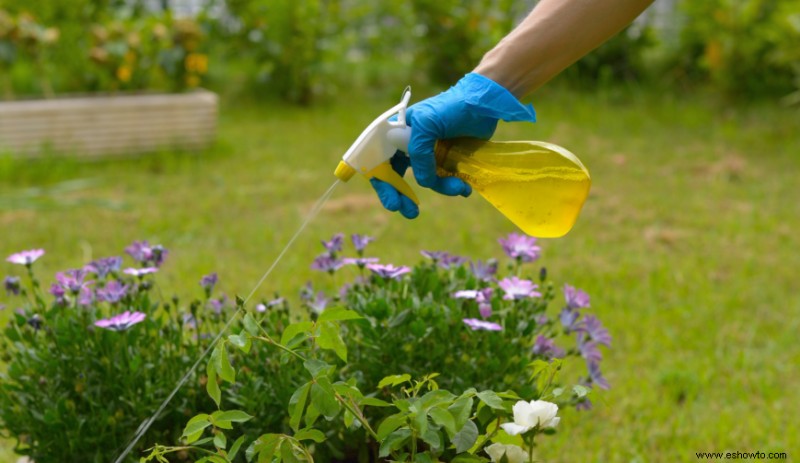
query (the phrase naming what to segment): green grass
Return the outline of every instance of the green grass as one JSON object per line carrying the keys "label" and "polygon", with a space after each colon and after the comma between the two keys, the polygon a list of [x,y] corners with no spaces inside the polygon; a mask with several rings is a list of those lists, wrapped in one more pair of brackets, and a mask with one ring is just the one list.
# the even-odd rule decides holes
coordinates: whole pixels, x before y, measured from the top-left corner
{"label": "green grass", "polygon": [[[593,173],[593,191],[573,232],[558,240],[543,240],[543,263],[556,282],[568,282],[590,292],[593,311],[609,326],[615,341],[603,364],[614,389],[597,394],[594,412],[565,411],[558,435],[542,439],[541,458],[550,462],[694,462],[696,451],[782,451],[797,459],[800,449],[798,410],[800,304],[797,277],[800,266],[800,204],[797,191],[800,112],[764,104],[731,106],[699,95],[682,98],[637,91],[590,94],[555,89],[535,96],[540,122],[535,125],[509,124],[500,127],[496,139],[539,139],[561,144],[576,153]],[[34,161],[0,159],[0,254],[41,246],[48,252],[36,266],[46,281],[54,271],[79,266],[89,258],[120,254],[127,244],[140,238],[163,244],[171,253],[159,281],[163,290],[187,296],[198,294],[200,276],[217,270],[223,292],[247,295],[323,191],[333,182],[332,171],[341,155],[366,124],[395,101],[395,91],[379,99],[305,109],[284,106],[222,103],[218,146],[203,154],[173,153],[89,162],[53,158]],[[318,241],[337,231],[372,234],[378,238],[371,251],[387,262],[410,264],[420,259],[418,249],[444,250],[481,259],[500,254],[496,239],[515,228],[480,198],[450,199],[421,191],[422,216],[410,222],[382,210],[366,182],[356,179],[337,187],[331,200],[256,295],[267,297],[277,290],[292,296],[307,280],[316,278],[307,265],[322,250]],[[20,270],[3,262],[3,274]]]}

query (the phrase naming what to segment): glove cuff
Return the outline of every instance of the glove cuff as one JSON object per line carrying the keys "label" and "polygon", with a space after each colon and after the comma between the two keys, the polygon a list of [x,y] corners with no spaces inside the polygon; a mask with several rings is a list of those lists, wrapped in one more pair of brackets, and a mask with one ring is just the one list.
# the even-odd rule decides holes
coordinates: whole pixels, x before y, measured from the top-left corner
{"label": "glove cuff", "polygon": [[536,122],[536,112],[531,104],[525,105],[506,89],[492,80],[482,75],[475,73],[468,73],[455,86],[456,90],[462,92],[465,104],[471,106],[475,112],[483,116],[490,117],[508,122],[519,121]]}

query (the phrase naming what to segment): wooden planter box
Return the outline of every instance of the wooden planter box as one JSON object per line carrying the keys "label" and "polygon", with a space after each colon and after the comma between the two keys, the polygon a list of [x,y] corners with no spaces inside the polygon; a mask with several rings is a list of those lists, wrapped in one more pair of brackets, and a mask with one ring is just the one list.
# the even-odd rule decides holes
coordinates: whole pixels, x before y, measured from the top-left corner
{"label": "wooden planter box", "polygon": [[96,156],[150,152],[166,148],[201,149],[213,142],[216,132],[218,99],[216,94],[203,90],[177,94],[136,94],[109,96],[87,96],[39,100],[0,102],[0,153],[28,156],[51,152],[87,156]]}

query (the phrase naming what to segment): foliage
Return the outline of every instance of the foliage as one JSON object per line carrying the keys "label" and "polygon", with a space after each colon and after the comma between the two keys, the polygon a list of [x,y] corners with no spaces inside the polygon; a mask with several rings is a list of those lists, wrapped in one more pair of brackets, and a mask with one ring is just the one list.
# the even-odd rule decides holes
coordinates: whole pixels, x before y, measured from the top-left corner
{"label": "foliage", "polygon": [[795,79],[800,79],[800,48],[796,47],[800,40],[800,1],[794,0],[773,1],[769,0],[716,0],[705,2],[684,1],[680,3],[681,10],[686,16],[686,23],[680,34],[679,64],[677,68],[687,75],[706,77],[727,94],[735,96],[784,95],[794,88]]}
{"label": "foliage", "polygon": [[477,65],[483,55],[513,28],[514,24],[525,10],[530,8],[532,2],[522,2],[511,0],[472,0],[468,1],[448,0],[412,0],[416,22],[423,31],[417,39],[417,66],[428,70],[427,74],[432,81],[440,85],[451,85]]}
{"label": "foliage", "polygon": [[[128,249],[144,267],[122,269],[120,257],[98,259],[81,268],[58,273],[48,292],[53,298],[50,302],[33,270],[33,262],[20,261],[28,270],[25,284],[20,276],[5,277],[5,288],[11,299],[20,304],[5,328],[0,343],[0,357],[7,366],[0,375],[0,421],[5,432],[17,441],[16,451],[41,463],[62,462],[110,461],[113,452],[123,447],[142,421],[153,413],[208,343],[207,335],[221,329],[221,318],[212,310],[205,310],[200,299],[178,312],[178,299],[166,301],[158,297],[161,291],[152,278],[167,251],[143,242]],[[176,394],[170,407],[161,413],[148,434],[147,439],[173,439],[180,435],[187,412],[206,406],[209,401],[203,394],[198,394],[197,377],[191,376],[189,385]]]}
{"label": "foliage", "polygon": [[646,80],[652,78],[652,72],[648,71],[647,53],[658,43],[653,28],[646,24],[635,24],[626,28],[596,49],[585,56],[564,71],[564,77],[572,81],[589,84],[590,83],[607,85],[619,82],[638,80]]}
{"label": "foliage", "polygon": [[[10,99],[15,93],[38,92],[48,96],[58,93],[81,91],[156,90],[178,91],[199,86],[208,69],[208,56],[202,49],[203,34],[198,23],[191,19],[175,19],[167,12],[161,14],[133,15],[122,9],[110,10],[108,6],[87,2],[86,8],[63,9],[37,5],[16,8],[19,12],[0,9],[0,66],[3,70],[5,98]],[[32,88],[28,82],[32,73],[40,81],[39,88]],[[42,18],[38,18],[31,11],[41,13]]]}
{"label": "foliage", "polygon": [[[511,416],[511,406],[522,397],[590,408],[587,395],[591,386],[609,387],[599,372],[599,344],[609,345],[610,338],[594,317],[578,313],[588,307],[588,295],[567,286],[565,305],[558,324],[542,316],[553,294],[541,295],[532,281],[514,277],[495,281],[494,263],[473,265],[474,274],[466,269],[467,260],[444,253],[423,253],[433,259],[413,268],[376,264],[377,259],[362,255],[370,237],[352,236],[358,257],[342,258],[343,234],[323,243],[327,251],[314,261],[312,268],[336,275],[345,264],[357,269],[358,277],[343,287],[340,296],[331,298],[308,287],[301,295],[310,317],[292,323],[281,297],[247,312],[241,299],[237,303],[242,324],[216,345],[208,361],[206,388],[219,410],[194,416],[184,429],[185,446],[154,446],[145,461],[158,460],[172,452],[197,450],[199,461],[231,461],[244,445],[248,460],[321,461],[382,460],[391,456],[394,461],[489,460],[477,453],[491,442],[531,446],[534,435],[546,429],[538,427],[523,440],[498,429]],[[513,235],[501,241],[513,260],[510,268],[519,273],[523,264],[539,258],[535,239]],[[566,357],[583,355],[587,360],[591,373],[568,389],[558,384],[557,375]],[[226,431],[231,426],[218,424],[219,416],[243,416],[243,431],[238,437]],[[577,347],[568,351],[557,346],[549,336],[577,336]],[[492,293],[495,285],[506,293],[506,298],[476,296]],[[264,375],[257,387],[252,378]],[[545,271],[540,272],[540,281],[546,281]],[[269,410],[258,406],[270,401]]]}

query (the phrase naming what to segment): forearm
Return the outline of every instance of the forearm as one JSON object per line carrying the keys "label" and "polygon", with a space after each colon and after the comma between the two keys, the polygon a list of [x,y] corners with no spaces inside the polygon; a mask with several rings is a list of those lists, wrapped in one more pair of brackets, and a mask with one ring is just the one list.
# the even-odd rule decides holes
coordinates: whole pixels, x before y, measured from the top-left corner
{"label": "forearm", "polygon": [[487,53],[474,71],[491,79],[503,86],[520,98],[536,89],[573,63],[620,31],[638,16],[654,0],[541,0],[525,20]]}

